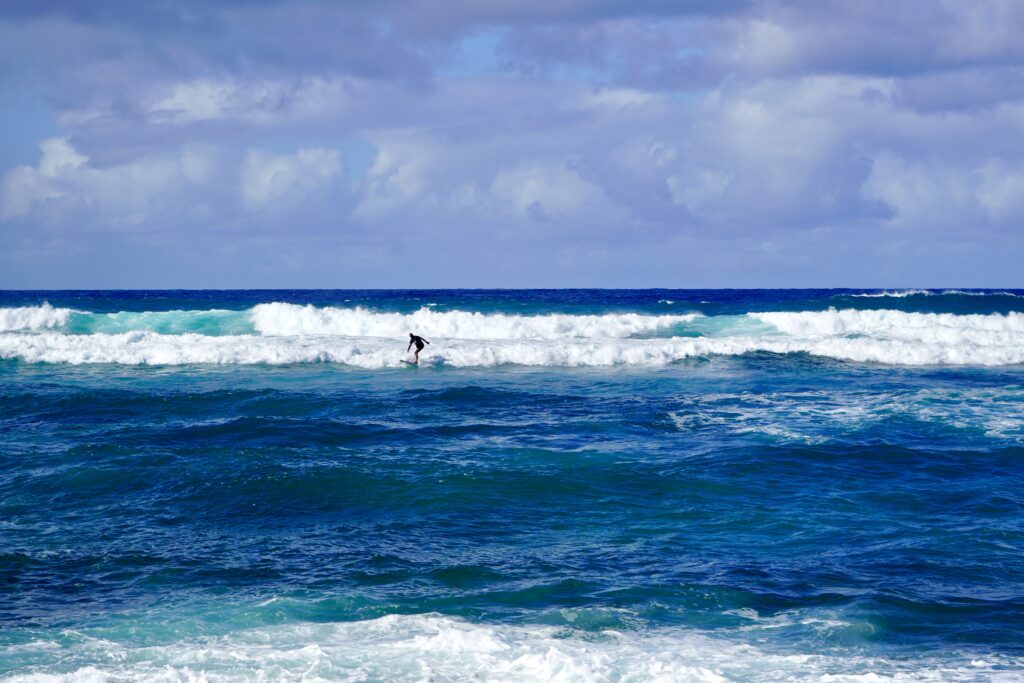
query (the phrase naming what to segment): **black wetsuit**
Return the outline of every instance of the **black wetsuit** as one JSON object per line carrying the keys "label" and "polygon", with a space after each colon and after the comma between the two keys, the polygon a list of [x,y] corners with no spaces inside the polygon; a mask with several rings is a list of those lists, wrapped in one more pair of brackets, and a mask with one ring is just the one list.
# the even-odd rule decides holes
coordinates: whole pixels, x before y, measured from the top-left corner
{"label": "black wetsuit", "polygon": [[411,342],[415,344],[417,353],[423,350],[425,343],[430,344],[426,340],[421,337],[414,335],[410,335]]}

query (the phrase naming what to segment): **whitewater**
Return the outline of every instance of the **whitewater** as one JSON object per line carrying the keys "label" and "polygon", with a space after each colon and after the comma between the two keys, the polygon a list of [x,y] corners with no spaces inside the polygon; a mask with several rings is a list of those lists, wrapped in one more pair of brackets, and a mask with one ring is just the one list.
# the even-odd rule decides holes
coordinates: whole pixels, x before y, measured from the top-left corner
{"label": "whitewater", "polygon": [[[394,681],[403,682],[483,680],[508,683],[527,681],[574,681],[596,683],[613,680],[705,683],[791,681],[973,681],[1018,681],[1024,660],[1012,657],[966,658],[946,655],[925,660],[918,670],[902,670],[899,662],[877,658],[855,657],[844,660],[812,653],[773,652],[732,638],[668,628],[640,635],[610,628],[587,636],[554,626],[500,626],[475,624],[434,614],[396,615],[349,623],[287,625],[239,631],[227,636],[195,638],[185,643],[127,648],[115,642],[83,638],[68,659],[83,665],[66,675],[29,674],[8,678],[13,683],[37,683],[63,681],[202,681],[220,682],[258,680],[349,681]],[[765,620],[747,615],[746,633],[787,628],[793,617]],[[807,619],[814,627],[826,630],[856,629],[856,625],[829,619]],[[27,645],[45,650],[54,647],[54,643],[36,642]],[[108,661],[92,665],[98,655]]]}
{"label": "whitewater", "polygon": [[698,311],[674,315],[637,313],[522,315],[459,310],[441,311],[425,306],[409,313],[373,310],[359,306],[348,308],[269,302],[244,310],[185,310],[96,313],[44,305],[0,308],[0,358],[53,363],[110,363],[139,365],[336,363],[364,368],[400,368],[404,341],[412,330],[433,340],[424,364],[435,367],[549,366],[554,367],[613,366],[659,366],[691,358],[761,352],[780,354],[802,353],[841,360],[902,365],[1014,365],[1024,362],[1024,313],[960,314],[826,308],[818,311],[780,311],[708,316]]}

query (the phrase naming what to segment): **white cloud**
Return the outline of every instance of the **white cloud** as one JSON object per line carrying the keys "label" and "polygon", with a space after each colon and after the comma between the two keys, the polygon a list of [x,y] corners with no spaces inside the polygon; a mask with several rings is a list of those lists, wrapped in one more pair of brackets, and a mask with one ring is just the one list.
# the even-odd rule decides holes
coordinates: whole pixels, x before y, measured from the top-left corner
{"label": "white cloud", "polygon": [[704,214],[708,206],[714,203],[728,187],[732,179],[731,174],[709,169],[698,169],[687,177],[673,175],[668,178],[666,182],[674,202],[686,207],[695,214]]}
{"label": "white cloud", "polygon": [[66,196],[62,186],[61,179],[77,173],[87,162],[87,158],[77,153],[64,138],[49,138],[40,143],[41,157],[38,167],[21,166],[12,170],[6,175],[0,188],[0,219],[5,220],[28,213],[35,203]]}
{"label": "white cloud", "polygon": [[[996,129],[1011,132],[1015,118],[1000,112],[953,116],[904,109],[895,79],[838,75],[772,79],[727,84],[698,98],[658,99],[657,105],[629,110],[642,115],[607,116],[608,108],[581,109],[579,103],[595,91],[589,88],[487,81],[491,100],[480,100],[481,82],[449,83],[431,93],[395,103],[391,110],[412,112],[431,125],[420,128],[378,129],[369,136],[379,152],[358,191],[357,217],[379,225],[478,225],[547,219],[562,225],[566,240],[573,240],[577,226],[632,226],[662,235],[694,233],[704,228],[726,228],[722,235],[765,230],[800,231],[826,226],[836,229],[869,221],[878,227],[899,208],[910,223],[913,192],[949,194],[977,215],[982,191],[992,214],[1012,212],[1014,183],[999,184],[996,170],[983,188],[975,177],[964,189],[905,185],[886,188],[880,179],[888,170],[879,150],[895,149],[915,160],[930,152],[941,165],[975,174],[989,156],[976,157]],[[495,101],[518,112],[513,125],[493,128]],[[596,239],[618,239],[610,229],[593,233]],[[1002,172],[1012,168],[1018,152],[1012,152]]]}
{"label": "white cloud", "polygon": [[816,0],[804,3],[782,3],[730,24],[733,32],[716,51],[720,66],[755,73],[844,73],[863,74],[924,72],[1006,62],[1024,56],[1019,35],[1024,9],[1016,0],[979,0],[973,3],[942,0],[905,4],[896,7],[882,0],[854,2],[839,0]]}
{"label": "white cloud", "polygon": [[936,164],[909,161],[886,151],[874,159],[871,172],[862,188],[865,197],[882,202],[892,209],[893,215],[889,222],[893,227],[914,228],[939,228],[960,220],[968,211],[973,195],[964,175]]}
{"label": "white cloud", "polygon": [[552,148],[544,152],[531,147],[538,155],[509,164],[507,160],[513,153],[517,139],[497,136],[487,141],[441,142],[421,132],[397,131],[378,135],[374,140],[378,153],[360,188],[361,200],[355,210],[355,216],[368,221],[381,221],[414,215],[426,222],[429,217],[449,216],[477,223],[488,222],[556,221],[568,227],[604,224],[624,217],[624,210],[612,202],[597,182],[585,178]]}
{"label": "white cloud", "polygon": [[250,210],[257,210],[272,206],[280,207],[297,205],[319,191],[337,182],[342,174],[341,155],[337,150],[321,148],[298,149],[294,154],[275,155],[259,150],[251,150],[242,165],[240,190],[244,205]]}
{"label": "white cloud", "polygon": [[583,99],[584,106],[595,109],[614,110],[640,109],[661,103],[662,97],[657,94],[631,88],[600,88],[586,94]]}
{"label": "white cloud", "polygon": [[1024,221],[1024,163],[1013,166],[1001,160],[991,160],[980,169],[980,182],[976,194],[981,207],[993,224],[1003,226],[1020,226]]}
{"label": "white cloud", "polygon": [[599,186],[582,178],[577,172],[550,160],[533,159],[499,171],[490,186],[490,194],[498,200],[499,205],[520,218],[549,218],[561,221],[566,221],[613,208]]}
{"label": "white cloud", "polygon": [[148,120],[154,123],[186,124],[202,121],[233,120],[259,124],[298,120],[326,115],[343,110],[351,100],[355,81],[317,76],[286,80],[265,80],[253,82],[229,79],[206,79],[178,82],[170,86],[170,91],[148,103],[145,107]]}
{"label": "white cloud", "polygon": [[177,153],[145,157],[120,164],[102,167],[92,166],[90,159],[76,151],[66,138],[49,138],[40,143],[41,157],[37,167],[20,166],[7,173],[0,185],[0,220],[36,215],[45,222],[60,222],[70,219],[79,224],[90,216],[98,218],[108,227],[129,227],[143,224],[164,206],[184,190],[201,186],[209,180],[215,160],[213,150],[203,146],[187,146]]}
{"label": "white cloud", "polygon": [[885,203],[893,211],[889,224],[895,227],[914,229],[953,229],[967,232],[982,225],[1013,226],[1024,220],[1024,165],[1013,166],[1001,160],[991,159],[979,165],[963,164],[940,159],[914,160],[901,157],[891,152],[883,152],[874,159],[871,172],[861,189],[865,197]]}
{"label": "white cloud", "polygon": [[[377,218],[415,201],[437,205],[436,198],[423,196],[429,185],[427,177],[429,168],[437,165],[441,151],[438,146],[422,136],[402,131],[395,131],[375,138],[377,153],[361,187],[362,197],[354,212],[357,217],[367,219]],[[432,177],[434,184],[450,180],[451,168],[447,174]]]}
{"label": "white cloud", "polygon": [[758,19],[750,22],[739,39],[735,55],[740,60],[756,68],[771,70],[789,67],[792,61],[798,57],[796,37],[786,26],[775,21],[764,19]]}

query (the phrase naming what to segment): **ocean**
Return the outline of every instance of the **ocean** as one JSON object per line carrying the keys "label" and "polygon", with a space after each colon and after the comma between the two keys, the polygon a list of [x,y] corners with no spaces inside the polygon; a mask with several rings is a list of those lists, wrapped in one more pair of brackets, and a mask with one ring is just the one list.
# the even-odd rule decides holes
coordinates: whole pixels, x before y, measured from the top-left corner
{"label": "ocean", "polygon": [[[0,679],[15,681],[323,681],[1024,681],[1024,290],[627,290],[260,291],[0,291]],[[429,339],[418,368],[404,365],[410,331]]]}

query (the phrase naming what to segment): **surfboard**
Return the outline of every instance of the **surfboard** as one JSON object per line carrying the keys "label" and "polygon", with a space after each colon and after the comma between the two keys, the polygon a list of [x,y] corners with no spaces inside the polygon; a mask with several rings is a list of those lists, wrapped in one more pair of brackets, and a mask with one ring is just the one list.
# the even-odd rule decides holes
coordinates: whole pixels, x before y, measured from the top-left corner
{"label": "surfboard", "polygon": [[401,358],[401,362],[413,367],[417,367],[419,366],[415,363],[402,359]]}

